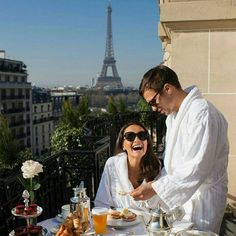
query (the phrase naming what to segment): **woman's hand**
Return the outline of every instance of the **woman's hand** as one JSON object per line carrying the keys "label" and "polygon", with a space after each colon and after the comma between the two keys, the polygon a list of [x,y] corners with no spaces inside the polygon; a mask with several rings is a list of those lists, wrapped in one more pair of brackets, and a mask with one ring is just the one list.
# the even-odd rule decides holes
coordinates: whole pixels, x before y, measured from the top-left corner
{"label": "woman's hand", "polygon": [[148,183],[144,183],[137,188],[135,189],[131,192],[130,191],[130,196],[132,196],[136,201],[141,200],[145,200],[149,199],[155,195],[156,195],[156,193],[153,188],[151,184],[153,183],[151,182],[146,182]]}

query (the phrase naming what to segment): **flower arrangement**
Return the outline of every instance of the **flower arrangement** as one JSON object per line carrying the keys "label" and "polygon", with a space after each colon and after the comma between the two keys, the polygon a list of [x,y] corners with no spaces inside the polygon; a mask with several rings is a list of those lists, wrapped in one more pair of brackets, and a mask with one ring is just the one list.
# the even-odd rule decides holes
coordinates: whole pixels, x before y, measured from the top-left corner
{"label": "flower arrangement", "polygon": [[37,181],[33,179],[36,175],[37,177],[40,172],[43,172],[43,166],[39,162],[31,160],[28,160],[24,162],[21,168],[22,172],[23,178],[20,178],[20,180],[22,184],[29,193],[30,197],[30,202],[33,203],[35,199],[35,195],[34,191],[38,190],[40,187],[40,183],[37,183]]}

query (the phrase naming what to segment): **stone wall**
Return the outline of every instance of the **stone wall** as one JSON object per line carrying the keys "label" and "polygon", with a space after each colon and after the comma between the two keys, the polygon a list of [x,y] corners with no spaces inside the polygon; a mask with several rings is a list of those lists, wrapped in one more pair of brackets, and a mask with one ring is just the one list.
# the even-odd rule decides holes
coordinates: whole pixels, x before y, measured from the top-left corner
{"label": "stone wall", "polygon": [[235,170],[236,166],[236,125],[234,122],[236,119],[236,72],[235,68],[236,64],[236,0],[207,0],[203,1],[173,0],[162,0],[159,5],[160,9],[160,21],[158,27],[158,35],[162,42],[164,55],[163,60],[165,65],[169,66],[176,71],[183,87],[186,87],[195,84],[200,88],[204,96],[216,106],[225,116],[229,125],[229,132],[230,151],[228,171],[229,173],[229,198],[236,200],[236,174]]}

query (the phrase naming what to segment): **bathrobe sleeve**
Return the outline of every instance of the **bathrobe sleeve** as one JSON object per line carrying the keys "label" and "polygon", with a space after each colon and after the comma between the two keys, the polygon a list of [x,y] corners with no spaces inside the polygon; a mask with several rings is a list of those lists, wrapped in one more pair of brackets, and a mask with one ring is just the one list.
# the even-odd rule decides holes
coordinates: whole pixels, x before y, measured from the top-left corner
{"label": "bathrobe sleeve", "polygon": [[111,183],[111,176],[110,171],[111,173],[110,164],[108,163],[111,163],[112,159],[108,159],[105,165],[102,176],[100,181],[98,191],[97,189],[96,197],[94,203],[95,206],[98,206],[110,208],[110,206],[115,206],[112,198],[111,189],[112,184]]}

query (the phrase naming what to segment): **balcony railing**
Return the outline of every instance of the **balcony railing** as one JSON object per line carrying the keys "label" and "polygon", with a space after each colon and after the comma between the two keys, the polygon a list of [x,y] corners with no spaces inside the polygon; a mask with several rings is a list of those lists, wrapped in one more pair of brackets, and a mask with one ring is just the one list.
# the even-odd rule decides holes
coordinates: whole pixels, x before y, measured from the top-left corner
{"label": "balcony railing", "polygon": [[[109,156],[110,148],[109,137],[86,137],[87,140],[93,141],[93,145],[86,148],[81,148],[75,151],[63,151],[51,156],[43,157],[39,160],[43,165],[44,169],[44,172],[40,174],[40,178],[39,180],[41,187],[37,192],[37,204],[43,207],[43,212],[38,220],[54,217],[59,212],[61,205],[69,202],[70,198],[73,194],[72,188],[77,186],[83,180],[87,189],[88,196],[92,199],[94,199],[102,172],[106,161]],[[13,171],[6,176],[1,176],[0,181],[0,189],[1,193],[0,198],[0,204],[1,208],[0,215],[0,235],[7,235],[19,222],[11,214],[11,210],[15,205],[23,200],[21,196],[23,191],[23,187],[17,178],[23,175],[19,170],[17,171]]]}
{"label": "balcony railing", "polygon": [[[82,179],[87,189],[88,196],[93,200],[95,196],[103,170],[106,161],[113,153],[116,138],[121,127],[129,121],[140,120],[149,129],[154,141],[153,143],[155,150],[160,154],[163,150],[162,138],[165,133],[165,117],[152,113],[134,113],[120,114],[98,118],[90,119],[87,123],[87,128],[90,132],[90,136],[83,137],[83,146],[77,150],[69,151],[62,151],[53,155],[43,156],[39,157],[38,161],[42,163],[44,167],[44,172],[39,174],[39,180],[41,187],[36,193],[37,204],[43,207],[43,213],[38,219],[39,221],[48,218],[55,217],[60,211],[61,206],[69,202],[70,198],[73,194],[72,188],[78,185]],[[19,223],[19,219],[15,219],[11,214],[11,210],[17,203],[22,202],[22,196],[23,188],[17,177],[22,176],[19,166],[18,169],[13,171],[4,176],[2,171],[0,171],[0,201],[0,235],[8,235],[11,230]]]}

